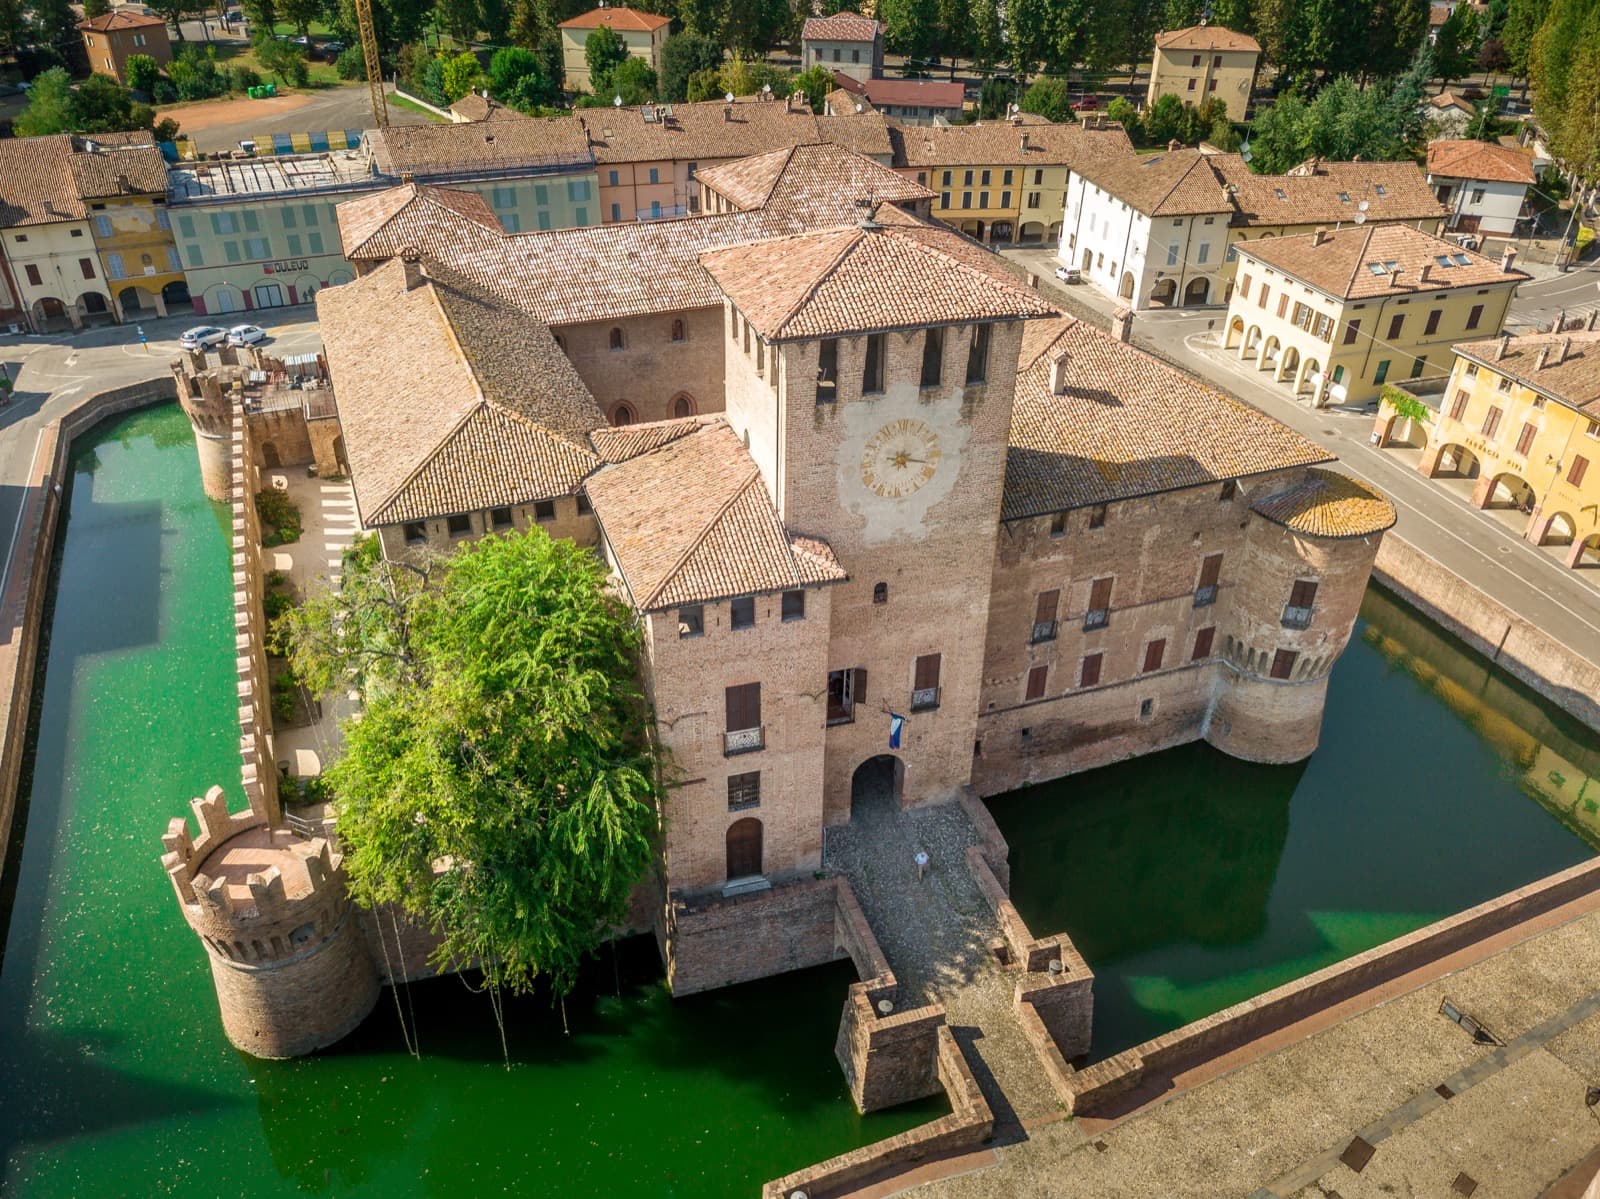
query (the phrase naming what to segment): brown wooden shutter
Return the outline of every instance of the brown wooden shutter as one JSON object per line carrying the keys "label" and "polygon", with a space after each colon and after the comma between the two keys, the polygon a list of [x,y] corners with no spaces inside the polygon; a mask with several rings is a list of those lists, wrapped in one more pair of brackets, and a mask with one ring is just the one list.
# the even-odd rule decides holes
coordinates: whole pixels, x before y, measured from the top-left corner
{"label": "brown wooden shutter", "polygon": [[1215,627],[1206,627],[1197,632],[1190,661],[1198,661],[1211,657],[1215,631]]}
{"label": "brown wooden shutter", "polygon": [[852,691],[853,703],[857,705],[863,704],[867,697],[867,683],[868,673],[866,668],[855,668]]}
{"label": "brown wooden shutter", "polygon": [[1048,672],[1048,665],[1042,665],[1031,668],[1028,673],[1025,699],[1030,701],[1042,698],[1045,694]]}
{"label": "brown wooden shutter", "polygon": [[1088,609],[1093,610],[1109,609],[1111,603],[1113,578],[1101,578],[1093,581]]}
{"label": "brown wooden shutter", "polygon": [[915,662],[914,683],[914,690],[934,689],[939,686],[941,655],[936,653],[917,657]]}
{"label": "brown wooden shutter", "polygon": [[760,727],[760,682],[725,688],[726,716],[726,730],[735,731]]}
{"label": "brown wooden shutter", "polygon": [[1501,419],[1503,414],[1501,408],[1492,406],[1486,415],[1482,428],[1482,434],[1488,438],[1493,438],[1496,434]]}
{"label": "brown wooden shutter", "polygon": [[1451,418],[1458,421],[1463,419],[1469,400],[1469,393],[1464,389],[1458,391],[1453,401],[1450,413]]}
{"label": "brown wooden shutter", "polygon": [[1160,669],[1164,655],[1165,639],[1157,639],[1147,643],[1143,669],[1146,673]]}
{"label": "brown wooden shutter", "polygon": [[1219,553],[1206,556],[1203,560],[1198,587],[1217,586],[1220,576],[1220,570],[1223,559],[1223,555]]}
{"label": "brown wooden shutter", "polygon": [[1088,687],[1097,685],[1100,680],[1103,655],[1099,652],[1085,656],[1082,660],[1080,678],[1080,686]]}
{"label": "brown wooden shutter", "polygon": [[1059,601],[1059,590],[1050,590],[1039,593],[1037,598],[1035,624],[1050,624],[1056,620]]}
{"label": "brown wooden shutter", "polygon": [[1587,459],[1580,455],[1575,455],[1568,473],[1568,482],[1575,487],[1582,484],[1589,464]]}
{"label": "brown wooden shutter", "polygon": [[1516,453],[1520,456],[1526,456],[1531,448],[1537,432],[1536,427],[1530,423],[1525,423],[1520,431],[1516,447]]}
{"label": "brown wooden shutter", "polygon": [[1278,649],[1275,653],[1270,672],[1271,677],[1277,679],[1286,679],[1290,677],[1298,656],[1295,651],[1284,649]]}
{"label": "brown wooden shutter", "polygon": [[1304,580],[1298,580],[1293,584],[1288,606],[1308,609],[1313,607],[1318,585],[1316,581]]}

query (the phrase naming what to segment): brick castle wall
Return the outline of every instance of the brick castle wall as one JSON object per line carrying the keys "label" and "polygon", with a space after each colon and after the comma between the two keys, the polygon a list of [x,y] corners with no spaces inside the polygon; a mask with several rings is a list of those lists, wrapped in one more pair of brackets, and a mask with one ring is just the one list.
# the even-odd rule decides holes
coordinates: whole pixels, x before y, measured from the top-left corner
{"label": "brick castle wall", "polygon": [[[695,414],[715,414],[724,409],[724,363],[719,308],[706,308],[673,313],[655,313],[598,322],[560,326],[552,331],[609,421],[620,403],[629,405],[637,423],[672,418],[674,398],[683,393],[691,397]],[[623,348],[611,348],[611,329],[622,330]],[[683,340],[672,341],[672,321],[682,321]]]}

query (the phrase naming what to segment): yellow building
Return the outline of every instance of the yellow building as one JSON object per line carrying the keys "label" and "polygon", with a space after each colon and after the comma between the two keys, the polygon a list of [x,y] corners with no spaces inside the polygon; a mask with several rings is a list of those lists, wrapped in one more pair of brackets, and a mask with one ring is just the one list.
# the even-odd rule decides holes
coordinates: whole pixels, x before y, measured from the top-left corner
{"label": "yellow building", "polygon": [[1187,105],[1197,105],[1213,98],[1224,101],[1231,121],[1245,120],[1262,48],[1252,37],[1223,28],[1204,24],[1163,33],[1156,37],[1151,77],[1146,102],[1152,106],[1161,95],[1175,94]]}
{"label": "yellow building", "polygon": [[[1426,439],[1418,469],[1429,478],[1471,481],[1470,501],[1477,508],[1505,510],[1527,541],[1557,547],[1570,568],[1600,565],[1600,331],[1591,312],[1588,328],[1576,331],[1500,337],[1454,345],[1455,357],[1439,410],[1426,423]],[[1405,415],[1386,402],[1378,418],[1377,436],[1381,445],[1394,440]]]}
{"label": "yellow building", "polygon": [[1530,277],[1512,266],[1514,251],[1499,263],[1406,225],[1358,226],[1238,245],[1237,286],[1230,300],[1224,345],[1318,407],[1328,400],[1358,403],[1376,398],[1385,384],[1444,372],[1450,360],[1452,343],[1473,332],[1492,334],[1501,328],[1517,284]]}
{"label": "yellow building", "polygon": [[559,27],[566,89],[570,91],[592,91],[593,87],[585,55],[587,37],[598,28],[610,28],[621,37],[630,55],[644,59],[656,72],[660,70],[660,50],[669,33],[670,18],[621,6],[613,7],[602,6],[560,23]]}
{"label": "yellow building", "polygon": [[168,174],[160,150],[152,144],[116,146],[80,141],[70,163],[79,198],[83,201],[114,311],[119,321],[168,316],[170,310],[190,311],[190,295],[166,207]]}

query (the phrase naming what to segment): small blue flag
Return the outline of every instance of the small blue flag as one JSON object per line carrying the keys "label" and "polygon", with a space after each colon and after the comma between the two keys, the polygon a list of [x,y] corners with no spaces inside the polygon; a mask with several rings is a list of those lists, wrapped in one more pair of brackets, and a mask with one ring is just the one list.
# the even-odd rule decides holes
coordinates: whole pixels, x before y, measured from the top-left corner
{"label": "small blue flag", "polygon": [[901,745],[901,733],[906,719],[901,715],[890,713],[889,739],[888,744],[890,749],[898,749]]}

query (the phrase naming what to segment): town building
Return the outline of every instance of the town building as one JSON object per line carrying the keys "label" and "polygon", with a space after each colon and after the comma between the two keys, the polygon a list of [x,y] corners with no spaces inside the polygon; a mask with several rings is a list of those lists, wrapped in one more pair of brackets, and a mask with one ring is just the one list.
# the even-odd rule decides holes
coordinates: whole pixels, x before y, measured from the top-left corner
{"label": "town building", "polygon": [[[927,192],[903,181],[910,210],[872,198],[887,171],[869,159],[824,146],[797,148],[789,159],[707,171],[703,187],[729,209],[671,221],[495,237],[448,198],[359,199],[340,210],[350,240],[371,248],[356,282],[318,294],[318,307],[359,514],[395,557],[530,523],[598,547],[644,630],[644,683],[678,778],[665,799],[661,938],[673,986],[770,973],[795,960],[786,904],[822,865],[823,829],[847,821],[862,781],[886,777],[903,805],[988,793],[1199,738],[1252,761],[1298,761],[1315,747],[1329,669],[1350,637],[1377,545],[1395,514],[1383,497],[1329,469],[1323,448],[1107,335],[1063,318],[991,253],[914,211]],[[620,384],[651,402],[622,420],[606,394]],[[740,937],[738,962],[696,963],[727,941],[712,926]],[[406,356],[372,352],[400,339]]]}
{"label": "town building", "polygon": [[173,234],[167,202],[167,165],[160,149],[147,138],[142,144],[105,144],[80,138],[69,163],[78,194],[84,203],[116,318],[123,321],[163,317],[192,310],[187,280]]}
{"label": "town building", "polygon": [[1080,270],[1089,282],[1138,311],[1151,306],[1225,304],[1235,283],[1237,255],[1249,241],[1312,233],[1315,229],[1403,222],[1436,233],[1447,215],[1415,163],[1333,163],[1315,158],[1282,175],[1254,175],[1240,156],[1174,147],[1155,155],[1087,158],[1076,163],[1065,200],[1058,259]]}
{"label": "town building", "polygon": [[961,83],[927,80],[872,78],[860,82],[842,71],[834,71],[834,78],[838,90],[846,93],[850,100],[829,104],[829,112],[851,113],[862,96],[875,111],[907,125],[925,125],[958,121],[964,112],[965,87]]}
{"label": "town building", "polygon": [[1071,171],[1135,156],[1131,143],[1120,125],[1094,120],[1085,124],[1057,125],[1044,120],[1020,118],[958,126],[891,127],[894,168],[934,191],[933,216],[986,244],[1057,242],[1061,236],[1061,223]]}
{"label": "town building", "polygon": [[1477,16],[1483,29],[1487,29],[1490,21],[1490,6],[1478,0],[1430,0],[1429,17],[1429,27],[1427,35],[1427,43],[1431,46],[1436,43],[1440,27],[1444,25],[1456,8],[1467,7]]}
{"label": "town building", "polygon": [[1449,214],[1445,226],[1446,232],[1498,237],[1514,237],[1520,222],[1528,217],[1527,190],[1537,181],[1532,159],[1525,150],[1474,140],[1440,140],[1428,143],[1426,162],[1427,182]]}
{"label": "town building", "polygon": [[173,56],[165,18],[124,9],[111,11],[79,23],[90,67],[94,73],[106,75],[125,84],[127,60],[134,55],[147,55],[160,66],[168,65]]}
{"label": "town building", "polygon": [[593,92],[593,85],[585,54],[587,39],[596,29],[609,28],[620,37],[630,55],[645,61],[658,73],[661,65],[660,52],[670,30],[670,18],[621,6],[603,4],[599,7],[559,23],[565,87],[571,92]]}
{"label": "town building", "polygon": [[811,16],[803,23],[801,35],[801,69],[821,66],[859,81],[864,81],[882,76],[884,27],[878,21],[844,9],[831,16]]}
{"label": "town building", "polygon": [[1146,103],[1152,106],[1162,95],[1176,95],[1189,107],[1214,99],[1223,100],[1230,120],[1241,123],[1247,117],[1261,51],[1259,43],[1250,36],[1218,26],[1204,24],[1157,34]]}
{"label": "town building", "polygon": [[1238,282],[1229,305],[1224,344],[1295,395],[1319,406],[1328,400],[1359,403],[1378,398],[1384,385],[1444,372],[1451,358],[1451,345],[1470,333],[1494,333],[1502,327],[1518,284],[1530,277],[1513,266],[1515,250],[1498,262],[1406,225],[1359,226],[1239,244]]}
{"label": "town building", "polygon": [[1508,334],[1454,345],[1455,358],[1443,390],[1432,388],[1420,396],[1429,418],[1421,422],[1386,403],[1380,411],[1374,438],[1385,447],[1411,446],[1417,469],[1480,509],[1489,511],[1534,545],[1547,546],[1569,569],[1600,567],[1600,334],[1593,309],[1584,328],[1512,336]]}
{"label": "town building", "polygon": [[1457,94],[1448,90],[1426,98],[1419,107],[1420,112],[1439,137],[1450,138],[1461,138],[1476,115],[1476,107],[1472,102]]}
{"label": "town building", "polygon": [[16,292],[16,301],[34,332],[56,331],[115,320],[108,285],[71,162],[84,144],[68,133],[0,140],[0,241]]}

